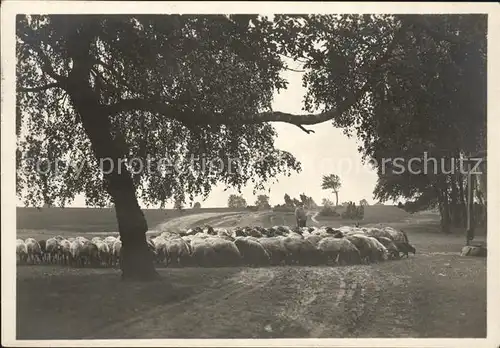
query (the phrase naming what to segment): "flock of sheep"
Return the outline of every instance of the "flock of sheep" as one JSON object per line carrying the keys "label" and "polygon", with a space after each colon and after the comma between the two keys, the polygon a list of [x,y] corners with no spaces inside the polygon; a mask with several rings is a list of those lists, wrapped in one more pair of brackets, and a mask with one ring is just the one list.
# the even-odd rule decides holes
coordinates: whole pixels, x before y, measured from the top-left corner
{"label": "flock of sheep", "polygon": [[[415,248],[410,244],[406,233],[387,226],[363,228],[344,226],[339,228],[323,227],[319,228],[307,227],[292,229],[286,226],[278,226],[269,228],[255,227],[238,228],[231,230],[206,226],[187,230],[179,233],[163,232],[156,236],[147,238],[149,249],[157,263],[168,266],[216,267],[231,266],[251,266],[256,267],[286,265],[337,265],[371,263],[408,256],[409,252],[415,253]],[[16,252],[19,263],[57,263],[75,267],[92,266],[119,267],[122,243],[119,237],[110,236],[103,238],[95,237],[90,240],[84,237],[68,238],[58,236],[49,239],[36,241],[32,238],[16,240]]]}

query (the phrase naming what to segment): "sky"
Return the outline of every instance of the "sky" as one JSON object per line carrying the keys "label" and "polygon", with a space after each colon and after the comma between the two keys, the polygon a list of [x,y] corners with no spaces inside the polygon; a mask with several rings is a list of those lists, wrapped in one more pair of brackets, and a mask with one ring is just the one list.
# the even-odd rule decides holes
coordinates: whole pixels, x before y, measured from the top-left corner
{"label": "sky", "polygon": [[[320,189],[323,175],[333,173],[339,175],[341,180],[341,187],[339,193],[339,204],[345,201],[353,201],[357,203],[362,199],[366,199],[370,205],[376,202],[373,198],[373,191],[377,178],[377,173],[367,165],[363,165],[361,161],[361,154],[357,152],[358,142],[355,137],[348,138],[341,129],[334,127],[330,121],[321,124],[305,127],[316,132],[309,135],[294,125],[282,123],[273,123],[278,135],[275,142],[275,148],[292,153],[301,164],[302,171],[298,173],[293,172],[290,177],[283,175],[277,177],[278,182],[266,186],[270,191],[253,193],[253,188],[251,184],[242,189],[241,193],[246,200],[248,204],[254,204],[257,195],[262,193],[268,195],[272,206],[284,203],[284,196],[287,192],[291,197],[299,199],[299,195],[303,193],[312,197],[317,204],[321,204],[323,197],[335,201],[335,195],[330,191]],[[287,89],[275,94],[273,104],[273,110],[291,113],[302,113],[303,101],[306,91],[302,84],[303,73],[288,70],[282,72],[282,76],[289,82]],[[204,202],[201,198],[194,200],[200,202],[203,207],[226,207],[229,194],[238,193],[236,189],[225,190],[224,184],[213,187],[212,192]],[[86,207],[84,196],[77,196],[73,202],[66,207]],[[288,61],[291,68],[301,69],[296,63]],[[172,208],[173,204],[166,203],[165,208]],[[18,198],[17,205],[24,206]],[[142,208],[147,207],[140,202]]]}

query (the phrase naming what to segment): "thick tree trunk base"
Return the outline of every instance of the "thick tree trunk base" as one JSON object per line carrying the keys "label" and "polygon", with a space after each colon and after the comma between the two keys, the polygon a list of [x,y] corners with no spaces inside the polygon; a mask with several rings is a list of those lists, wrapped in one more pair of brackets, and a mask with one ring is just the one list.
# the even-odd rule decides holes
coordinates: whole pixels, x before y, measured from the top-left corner
{"label": "thick tree trunk base", "polygon": [[122,272],[121,279],[124,281],[149,281],[160,280],[161,278],[154,266],[152,255],[145,243],[139,243],[125,246],[124,244],[121,250],[120,265]]}

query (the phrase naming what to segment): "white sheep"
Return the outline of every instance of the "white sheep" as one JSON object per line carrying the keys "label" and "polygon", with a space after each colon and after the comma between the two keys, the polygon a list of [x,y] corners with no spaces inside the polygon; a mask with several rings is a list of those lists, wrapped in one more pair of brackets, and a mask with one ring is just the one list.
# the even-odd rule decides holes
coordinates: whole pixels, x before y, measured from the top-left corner
{"label": "white sheep", "polygon": [[269,255],[263,247],[259,242],[248,238],[242,237],[237,237],[234,242],[243,258],[243,263],[250,266],[266,266],[270,265],[270,259]]}
{"label": "white sheep", "polygon": [[[59,240],[55,238],[48,238],[46,242],[46,253],[48,258],[48,262],[52,263],[61,260],[62,256],[62,249]],[[61,240],[65,238],[60,239]]]}
{"label": "white sheep", "polygon": [[25,242],[21,239],[17,239],[16,242],[16,255],[19,259],[19,263],[23,264],[27,263],[28,257],[28,253],[27,248]]}
{"label": "white sheep", "polygon": [[27,250],[28,255],[28,259],[30,259],[32,264],[39,263],[41,263],[43,259],[41,248],[39,244],[35,239],[31,238],[26,238],[25,243]]}
{"label": "white sheep", "polygon": [[112,252],[112,263],[114,266],[118,266],[120,262],[120,258],[122,246],[122,241],[117,239],[114,243],[113,245]]}
{"label": "white sheep", "polygon": [[342,238],[326,237],[321,240],[318,244],[318,248],[323,254],[325,263],[330,264],[336,263],[339,264],[358,264],[361,262],[361,258],[359,250],[346,238]]}
{"label": "white sheep", "polygon": [[234,242],[221,238],[208,238],[204,240],[208,244],[214,249],[215,253],[214,262],[213,260],[214,266],[237,266],[241,265],[242,257],[239,250]]}
{"label": "white sheep", "polygon": [[287,255],[287,250],[284,245],[283,242],[284,237],[279,236],[275,237],[263,238],[259,239],[259,243],[261,244],[268,254],[270,258],[270,264],[274,266],[285,264]]}

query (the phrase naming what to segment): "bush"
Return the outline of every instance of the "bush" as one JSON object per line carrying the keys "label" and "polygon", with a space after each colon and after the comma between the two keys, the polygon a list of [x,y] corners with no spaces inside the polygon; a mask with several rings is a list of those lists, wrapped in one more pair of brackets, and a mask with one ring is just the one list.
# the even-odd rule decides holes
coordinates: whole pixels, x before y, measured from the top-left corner
{"label": "bush", "polygon": [[364,206],[361,206],[357,207],[354,202],[348,202],[346,205],[346,210],[342,213],[342,217],[343,219],[356,220],[362,220],[364,217]]}
{"label": "bush", "polygon": [[244,208],[249,211],[254,211],[254,212],[259,210],[259,207],[250,205],[249,205]]}
{"label": "bush", "polygon": [[335,207],[326,205],[322,208],[319,213],[320,216],[336,217],[340,217],[340,214],[336,212]]}
{"label": "bush", "polygon": [[284,204],[285,205],[279,205],[279,204],[274,207],[273,206],[273,211],[276,212],[293,212],[295,211],[295,207]]}

